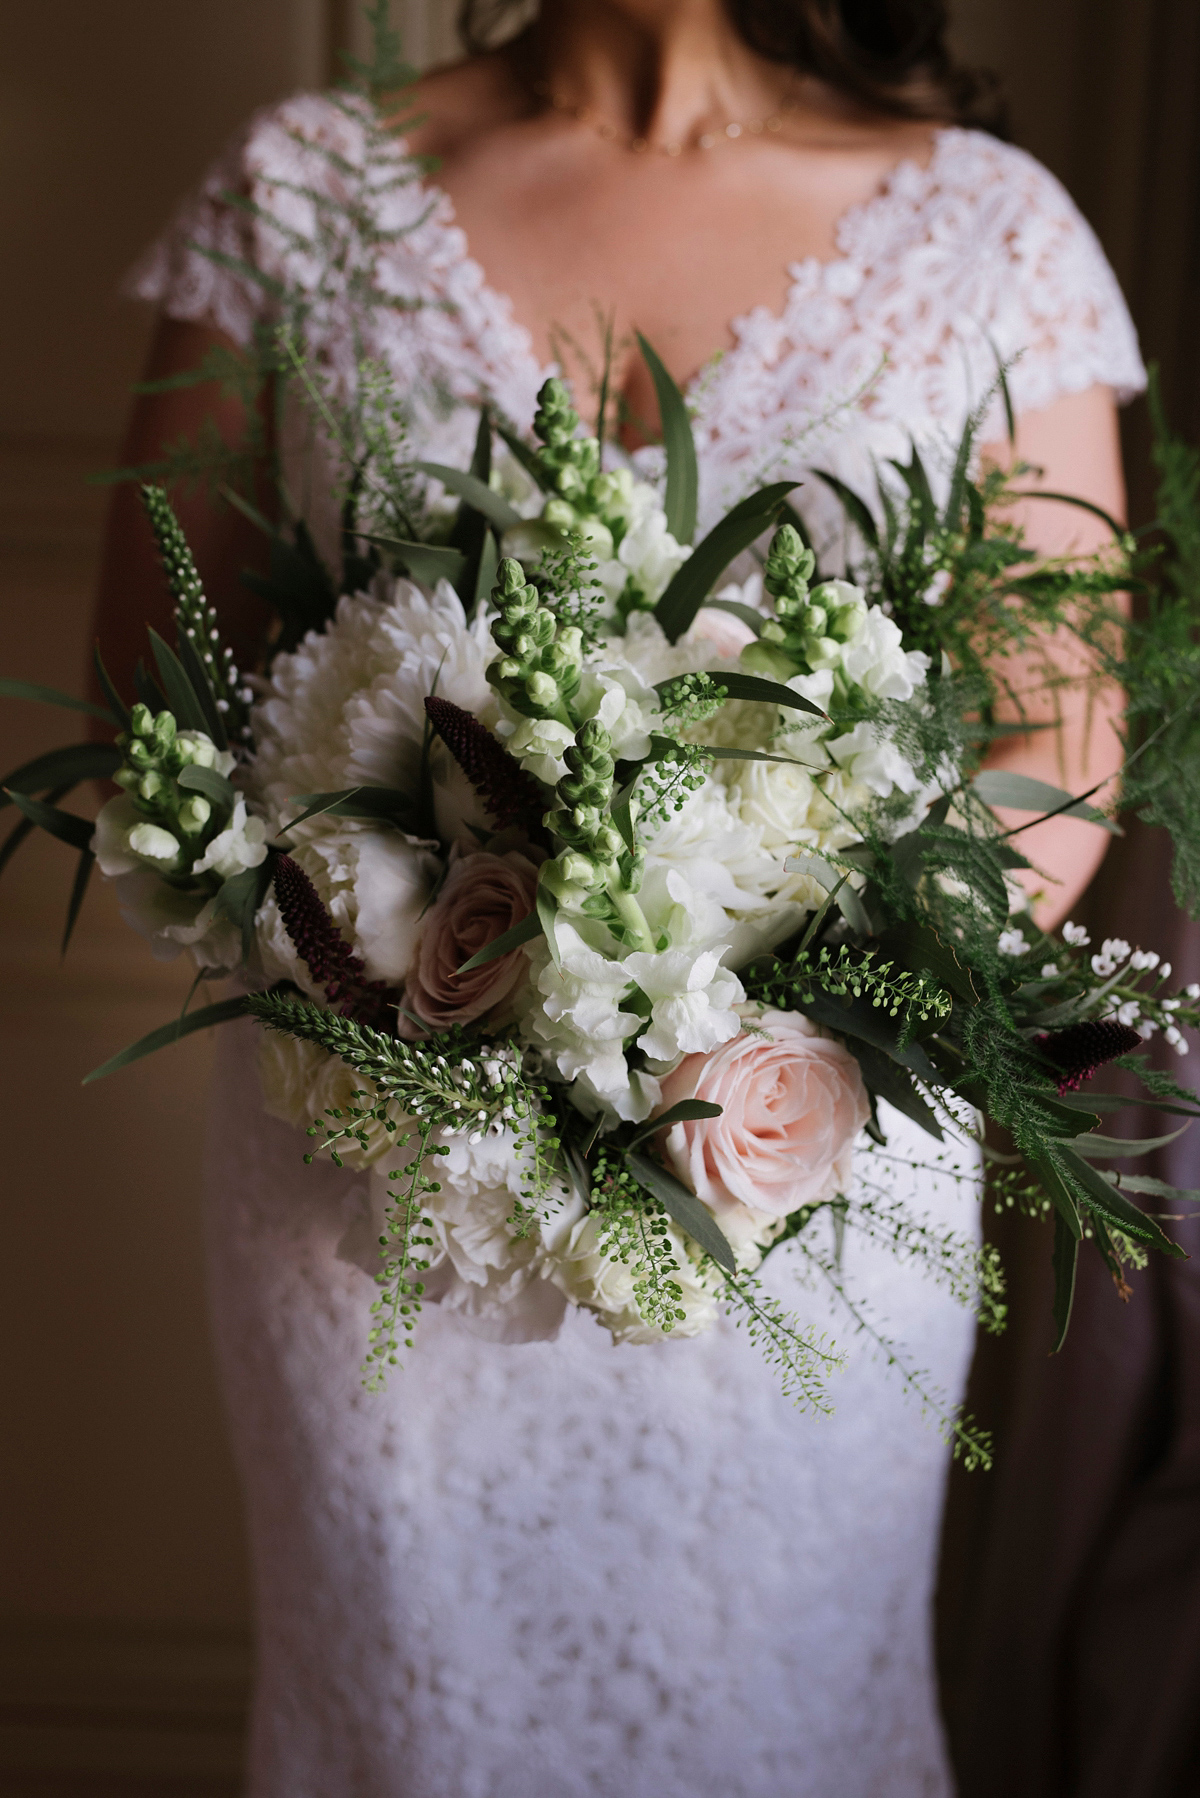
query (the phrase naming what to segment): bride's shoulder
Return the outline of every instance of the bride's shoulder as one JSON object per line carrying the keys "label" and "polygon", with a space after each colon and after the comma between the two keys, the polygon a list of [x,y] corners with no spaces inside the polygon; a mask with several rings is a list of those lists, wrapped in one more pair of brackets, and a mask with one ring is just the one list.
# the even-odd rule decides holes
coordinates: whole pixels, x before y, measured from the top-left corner
{"label": "bride's shoulder", "polygon": [[1001,233],[1024,233],[1047,225],[1088,231],[1081,213],[1060,181],[1030,153],[983,130],[951,126],[939,130],[929,170],[929,198],[932,205],[949,200],[968,210],[978,222]]}

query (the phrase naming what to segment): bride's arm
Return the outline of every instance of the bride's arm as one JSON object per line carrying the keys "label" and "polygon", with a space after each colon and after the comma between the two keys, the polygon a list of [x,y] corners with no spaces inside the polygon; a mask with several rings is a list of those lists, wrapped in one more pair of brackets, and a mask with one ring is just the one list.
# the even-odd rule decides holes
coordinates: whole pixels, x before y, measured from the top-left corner
{"label": "bride's arm", "polygon": [[[1015,457],[1038,466],[1042,473],[1021,483],[1088,499],[1123,521],[1125,499],[1115,401],[1109,388],[1098,385],[1017,420]],[[1025,705],[1033,722],[1061,715],[1062,725],[1001,741],[988,757],[989,765],[1022,773],[1081,794],[1120,770],[1122,753],[1115,727],[1122,708],[1117,689],[1085,690],[1059,690]],[[1060,817],[1023,831],[1013,842],[1041,873],[1022,877],[1029,892],[1042,895],[1034,907],[1038,923],[1050,929],[1069,916],[1102,860],[1109,839],[1102,830],[1083,821]],[[1111,538],[1101,521],[1085,511],[1047,501],[1030,501],[1016,512],[1031,544],[1049,556],[1092,552]],[[1087,672],[1082,650],[1054,644],[1053,655],[1057,666]],[[989,460],[1008,466],[1014,451],[1005,443],[986,446],[982,454]],[[1107,809],[1115,794],[1111,783],[1095,797]],[[1003,813],[1007,825],[1020,825],[1028,814]]]}
{"label": "bride's arm", "polygon": [[[147,622],[172,642],[171,601],[136,487],[131,482],[116,489],[109,512],[103,548],[93,636],[99,640],[108,671],[123,696],[131,696],[134,669],[139,656],[149,659]],[[269,608],[240,582],[242,568],[265,566],[263,536],[230,506],[198,489],[173,491],[172,500],[239,666],[254,667],[269,619]],[[230,444],[241,440],[247,424],[242,406],[210,384],[139,396],[133,408],[121,454],[122,466],[151,461],[179,439],[194,439],[207,419]],[[157,327],[145,376],[153,381],[195,368],[212,346],[235,347],[213,328],[163,318]]]}

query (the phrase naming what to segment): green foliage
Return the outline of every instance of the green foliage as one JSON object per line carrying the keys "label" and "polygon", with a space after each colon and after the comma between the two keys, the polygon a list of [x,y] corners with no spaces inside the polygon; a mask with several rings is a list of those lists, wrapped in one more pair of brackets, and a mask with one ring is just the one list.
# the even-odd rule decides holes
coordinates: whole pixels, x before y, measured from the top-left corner
{"label": "green foliage", "polygon": [[832,1412],[826,1384],[828,1376],[844,1367],[845,1359],[813,1325],[801,1327],[755,1275],[727,1276],[722,1292],[727,1314],[743,1329],[769,1366],[773,1366],[780,1376],[783,1393],[802,1409],[816,1413]]}
{"label": "green foliage", "polygon": [[593,1164],[590,1208],[598,1218],[597,1248],[612,1261],[630,1269],[636,1306],[644,1322],[668,1334],[687,1316],[680,1303],[684,1291],[675,1277],[679,1271],[664,1207],[638,1183],[623,1161],[602,1146]]}

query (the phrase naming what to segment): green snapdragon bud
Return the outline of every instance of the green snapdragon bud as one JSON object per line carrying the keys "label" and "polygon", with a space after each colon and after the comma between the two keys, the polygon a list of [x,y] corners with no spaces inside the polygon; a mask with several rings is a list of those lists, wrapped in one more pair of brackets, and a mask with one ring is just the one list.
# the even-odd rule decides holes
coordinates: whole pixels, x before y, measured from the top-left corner
{"label": "green snapdragon bud", "polygon": [[196,835],[205,829],[212,815],[212,805],[205,797],[197,795],[188,798],[179,809],[178,820],[180,828],[189,835]]}

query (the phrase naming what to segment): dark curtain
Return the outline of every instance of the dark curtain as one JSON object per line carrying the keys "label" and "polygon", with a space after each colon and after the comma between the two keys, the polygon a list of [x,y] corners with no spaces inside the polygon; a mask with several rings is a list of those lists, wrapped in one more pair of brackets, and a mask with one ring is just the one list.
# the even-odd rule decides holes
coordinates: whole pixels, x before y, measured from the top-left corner
{"label": "dark curtain", "polygon": [[[1181,1264],[1154,1259],[1123,1306],[1096,1255],[1083,1256],[1071,1333],[1062,1353],[1051,1360],[1049,1233],[1009,1212],[986,1221],[1010,1271],[1010,1327],[1003,1338],[979,1341],[967,1406],[996,1432],[998,1455],[992,1474],[951,1474],[936,1622],[943,1703],[961,1798],[1197,1798],[1200,1793],[1200,1218],[1174,1226],[1194,1260]],[[1200,0],[1008,0],[1002,74],[1011,95],[1017,137],[1064,180],[1103,239],[1134,313],[1147,359],[1158,361],[1171,420],[1200,442]],[[1200,979],[1200,932],[1171,903],[1168,847],[1158,834],[1126,819],[1128,835],[1114,846],[1078,915],[1098,936],[1118,935],[1163,954],[1181,981]],[[1132,521],[1153,515],[1148,422],[1142,403],[1125,418]],[[1177,1185],[1200,1188],[1199,1124],[1142,1166]],[[1200,1054],[1159,1058],[1178,1079],[1200,1084]],[[1125,1134],[1162,1134],[1163,1113],[1129,1111]]]}

